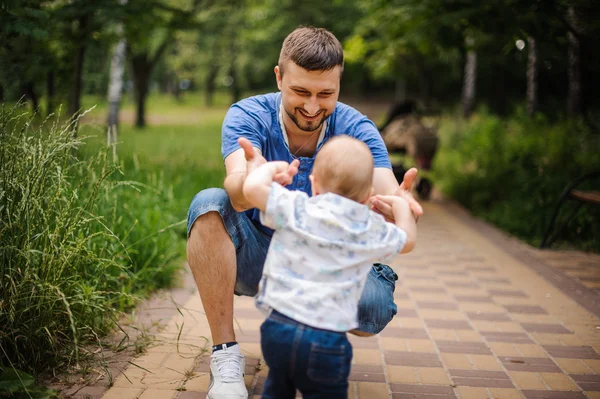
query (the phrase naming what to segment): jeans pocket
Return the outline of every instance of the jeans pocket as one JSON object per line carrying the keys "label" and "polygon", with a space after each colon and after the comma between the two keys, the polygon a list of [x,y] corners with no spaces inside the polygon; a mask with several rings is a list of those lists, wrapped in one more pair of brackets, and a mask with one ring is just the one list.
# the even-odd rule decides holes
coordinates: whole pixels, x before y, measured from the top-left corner
{"label": "jeans pocket", "polygon": [[317,343],[312,343],[309,357],[307,375],[313,382],[323,384],[333,384],[342,382],[348,378],[351,359],[348,350],[349,343],[332,346],[327,346]]}
{"label": "jeans pocket", "polygon": [[379,263],[374,263],[373,268],[379,279],[382,279],[389,283],[393,291],[395,291],[395,284],[398,279],[398,275],[394,272],[392,268],[387,265]]}

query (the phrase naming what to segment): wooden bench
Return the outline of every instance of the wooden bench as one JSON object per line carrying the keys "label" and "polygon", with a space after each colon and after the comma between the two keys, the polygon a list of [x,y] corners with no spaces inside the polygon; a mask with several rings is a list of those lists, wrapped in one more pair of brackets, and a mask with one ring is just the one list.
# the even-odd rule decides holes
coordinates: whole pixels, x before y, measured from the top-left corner
{"label": "wooden bench", "polygon": [[[575,215],[582,205],[587,204],[600,205],[600,191],[577,190],[576,187],[585,182],[596,179],[600,179],[600,172],[596,172],[580,177],[567,186],[559,198],[559,200],[544,237],[540,245],[540,248],[548,248],[552,243],[557,238],[558,234],[571,218]],[[577,206],[558,228],[553,232],[555,223],[562,206],[567,200],[574,200],[578,202]]]}

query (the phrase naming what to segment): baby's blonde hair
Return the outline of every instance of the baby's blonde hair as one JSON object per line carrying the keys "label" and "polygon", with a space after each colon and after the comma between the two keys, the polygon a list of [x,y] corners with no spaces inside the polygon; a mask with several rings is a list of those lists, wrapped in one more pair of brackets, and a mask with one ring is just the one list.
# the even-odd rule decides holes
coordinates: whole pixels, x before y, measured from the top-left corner
{"label": "baby's blonde hair", "polygon": [[371,151],[365,143],[347,135],[342,135],[331,138],[327,141],[316,156],[313,173],[322,192],[331,192],[359,202],[364,202],[370,195],[372,184],[374,163]]}

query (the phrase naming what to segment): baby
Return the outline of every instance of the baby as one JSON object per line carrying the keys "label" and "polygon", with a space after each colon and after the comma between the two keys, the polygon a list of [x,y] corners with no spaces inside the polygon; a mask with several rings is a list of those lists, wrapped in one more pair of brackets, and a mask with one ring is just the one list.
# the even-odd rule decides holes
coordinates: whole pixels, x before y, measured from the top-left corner
{"label": "baby", "polygon": [[343,135],[328,140],[317,154],[311,176],[312,198],[299,191],[290,191],[273,181],[274,175],[287,171],[289,165],[285,162],[268,162],[249,172],[243,187],[244,196],[252,205],[261,210],[261,222],[275,231],[268,252],[258,293],[255,300],[258,307],[270,313],[261,327],[261,348],[269,370],[262,398],[275,399],[295,398],[297,388],[305,398],[346,398],[352,353],[352,348],[345,333],[358,327],[358,303],[373,263],[393,259],[397,254],[411,251],[416,241],[416,225],[407,201],[398,196],[377,196],[376,198],[391,207],[395,223],[388,223],[366,205],[372,195],[373,159],[368,146],[359,140]]}

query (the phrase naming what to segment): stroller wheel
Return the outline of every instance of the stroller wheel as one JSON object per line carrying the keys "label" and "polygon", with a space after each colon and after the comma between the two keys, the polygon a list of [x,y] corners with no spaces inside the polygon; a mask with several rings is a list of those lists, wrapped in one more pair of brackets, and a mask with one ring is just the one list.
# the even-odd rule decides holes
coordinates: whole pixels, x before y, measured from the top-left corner
{"label": "stroller wheel", "polygon": [[430,197],[432,188],[432,184],[428,179],[424,178],[421,178],[416,186],[416,190],[422,200],[428,200]]}

